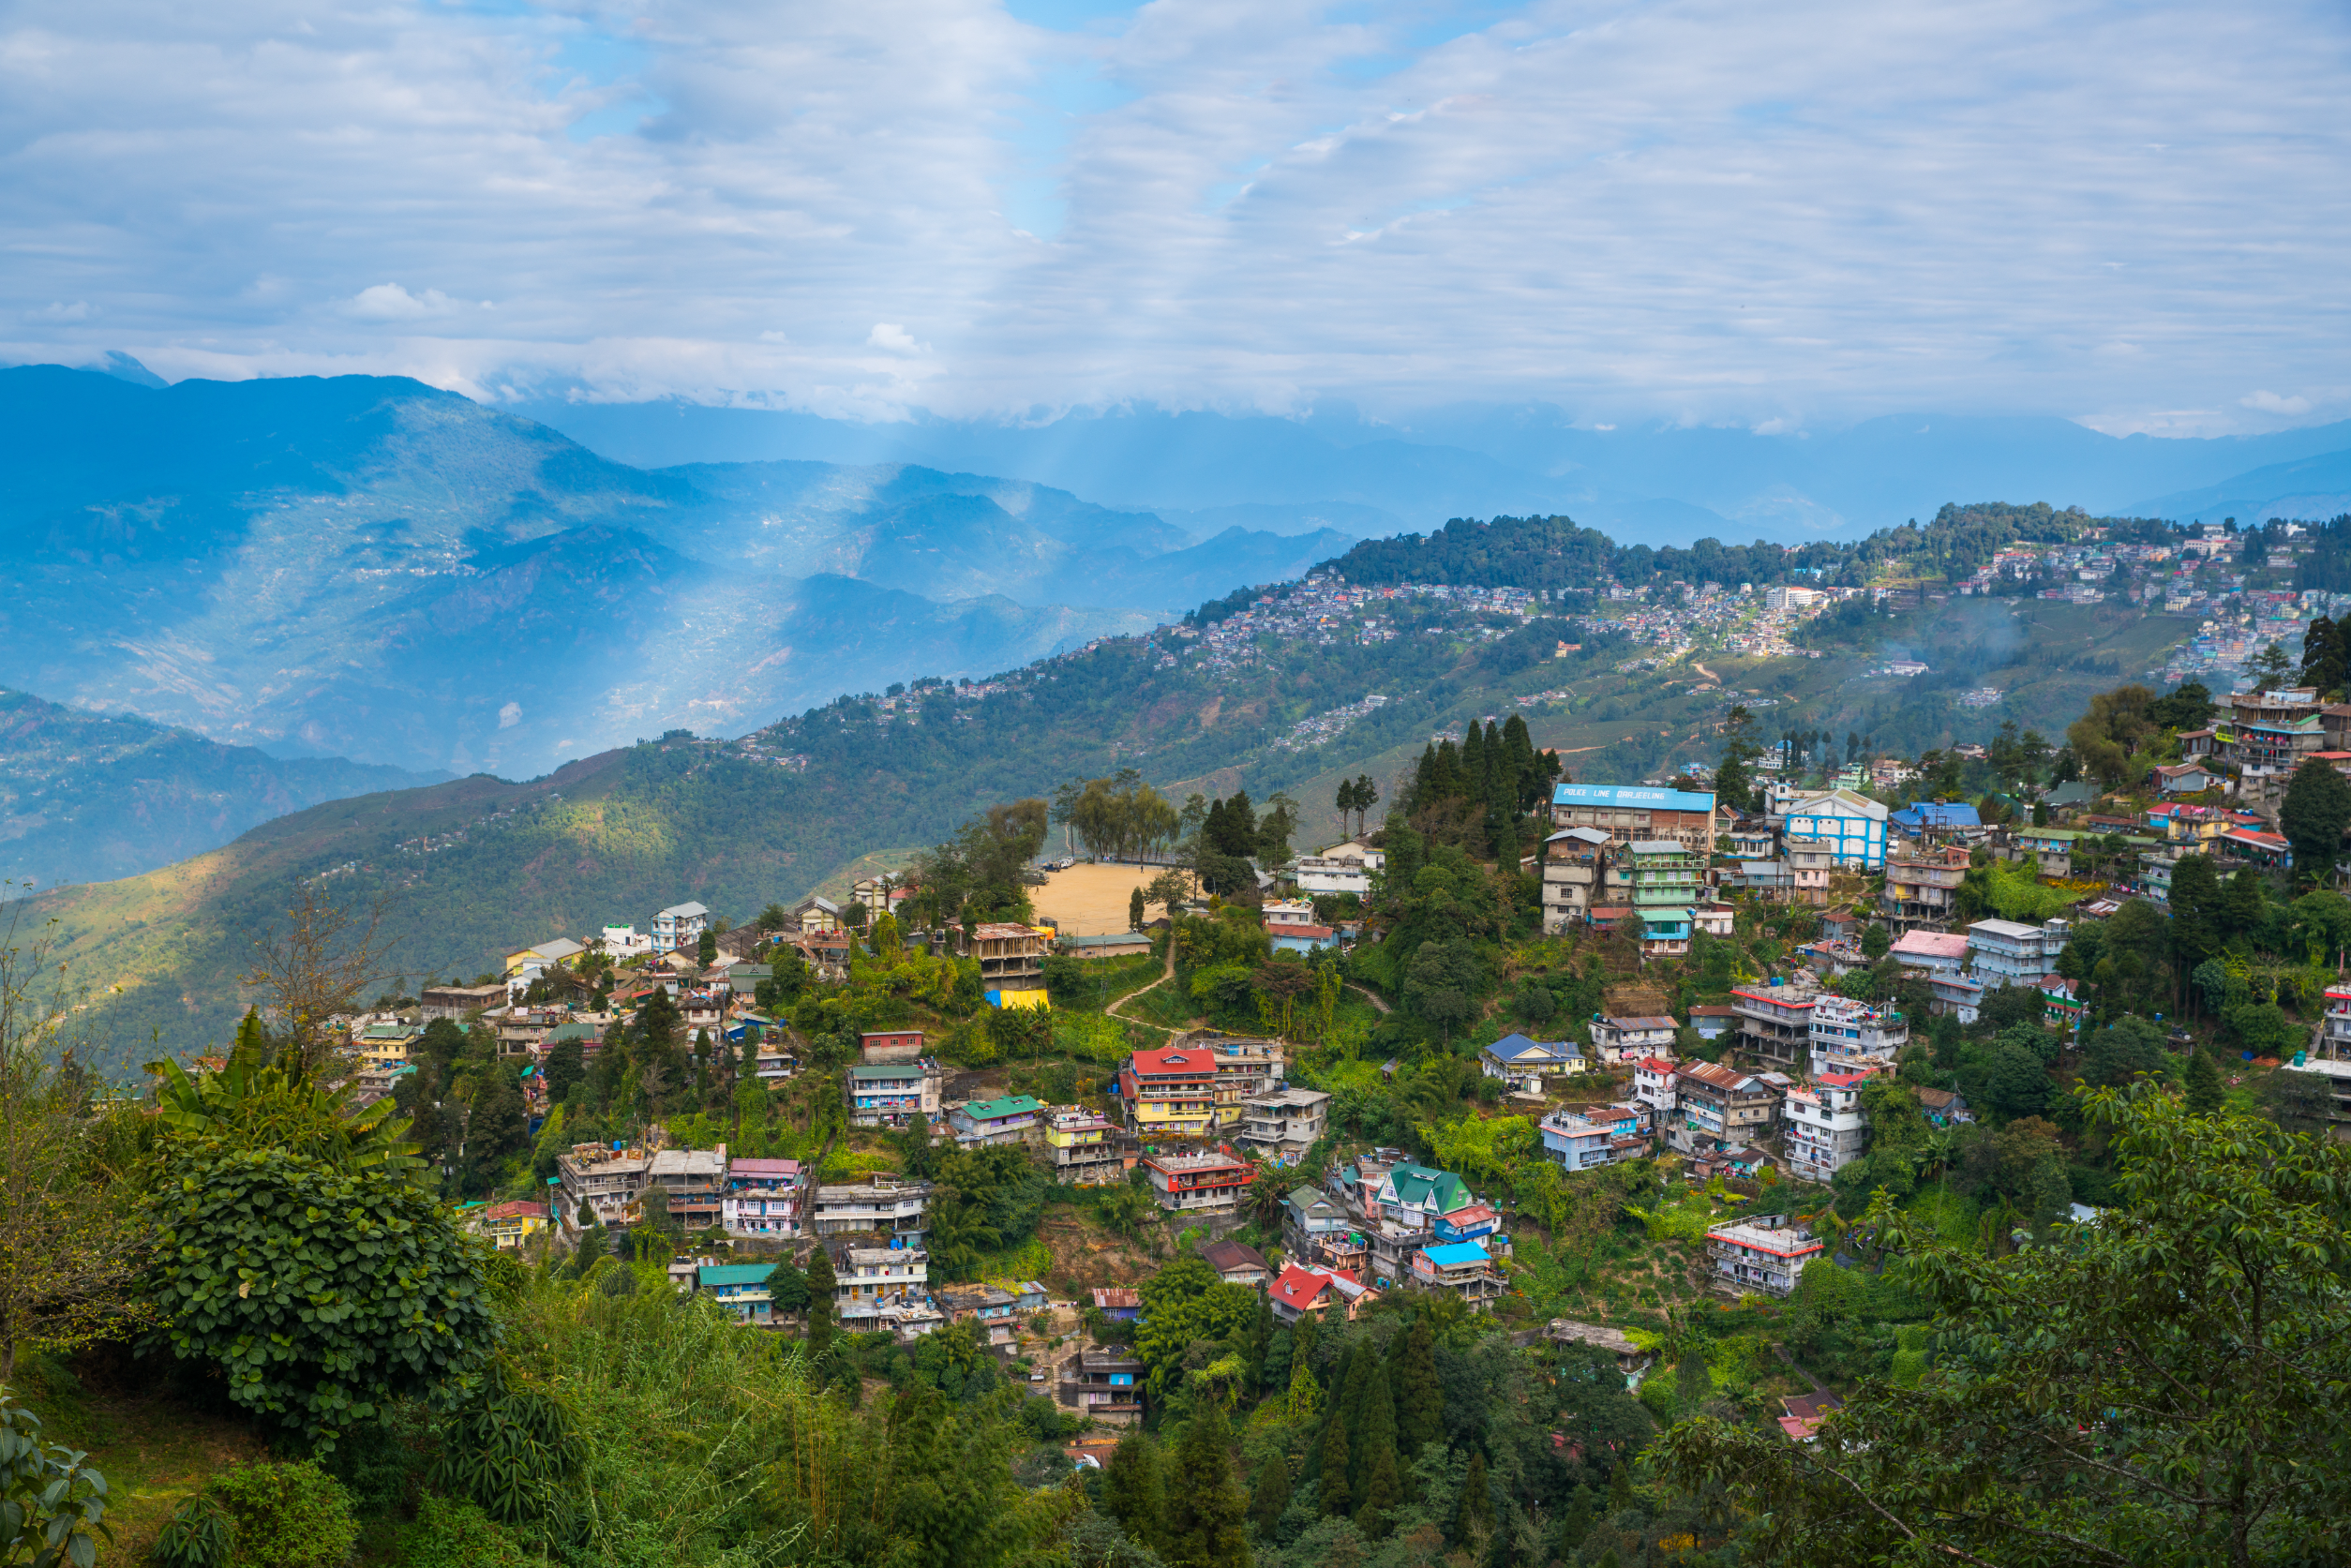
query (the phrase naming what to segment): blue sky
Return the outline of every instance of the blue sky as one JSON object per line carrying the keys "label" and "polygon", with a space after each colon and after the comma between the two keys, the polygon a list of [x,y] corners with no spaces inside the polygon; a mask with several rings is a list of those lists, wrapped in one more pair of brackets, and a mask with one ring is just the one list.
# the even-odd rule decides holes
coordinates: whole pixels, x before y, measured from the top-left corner
{"label": "blue sky", "polygon": [[2351,25],[2341,4],[1972,3],[1316,4],[1294,0],[868,0],[846,5],[492,0],[237,0],[167,9],[107,0],[16,0],[0,22],[0,357],[70,360],[121,348],[169,376],[399,371],[477,394],[770,400],[837,414],[1039,412],[1127,401],[1280,411],[1342,397],[1374,413],[1464,400],[1553,402],[1592,422],[1656,417],[1791,429],[1900,410],[2062,413],[2116,432],[2216,433],[2350,417]]}

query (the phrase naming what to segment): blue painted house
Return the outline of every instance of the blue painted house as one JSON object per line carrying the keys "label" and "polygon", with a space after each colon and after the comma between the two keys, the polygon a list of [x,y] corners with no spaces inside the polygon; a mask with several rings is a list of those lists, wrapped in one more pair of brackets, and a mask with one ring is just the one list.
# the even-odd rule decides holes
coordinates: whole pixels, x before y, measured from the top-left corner
{"label": "blue painted house", "polygon": [[1876,872],[1883,868],[1887,845],[1889,814],[1886,805],[1848,789],[1840,788],[1789,802],[1783,820],[1783,835],[1787,840],[1810,839],[1834,855],[1837,866]]}

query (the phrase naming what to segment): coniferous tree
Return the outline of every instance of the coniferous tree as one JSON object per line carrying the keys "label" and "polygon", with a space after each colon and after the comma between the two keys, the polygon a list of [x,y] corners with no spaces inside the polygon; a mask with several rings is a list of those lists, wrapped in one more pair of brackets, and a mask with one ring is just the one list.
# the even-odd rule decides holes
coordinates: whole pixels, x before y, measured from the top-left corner
{"label": "coniferous tree", "polygon": [[1426,1313],[1416,1319],[1410,1333],[1400,1337],[1402,1347],[1395,1387],[1399,1449],[1409,1459],[1417,1457],[1424,1444],[1442,1438],[1444,1397],[1433,1357],[1433,1330]]}
{"label": "coniferous tree", "polygon": [[1141,886],[1131,889],[1129,903],[1130,930],[1138,932],[1144,929],[1147,916],[1146,895]]}
{"label": "coniferous tree", "polygon": [[546,1068],[547,1089],[550,1105],[560,1105],[569,1099],[573,1088],[586,1077],[584,1047],[578,1039],[565,1039],[556,1044],[548,1053]]}
{"label": "coniferous tree", "polygon": [[1292,1492],[1286,1458],[1277,1452],[1261,1465],[1252,1488],[1250,1509],[1250,1520],[1261,1535],[1270,1540],[1282,1515],[1289,1503]]}
{"label": "coniferous tree", "polygon": [[1153,1552],[1164,1554],[1169,1543],[1169,1523],[1166,1484],[1157,1441],[1140,1430],[1130,1430],[1118,1442],[1104,1471],[1101,1496],[1103,1509],[1118,1521],[1132,1542]]}
{"label": "coniferous tree", "polygon": [[2199,1048],[2194,1051],[2184,1074],[2184,1100],[2187,1111],[2199,1115],[2209,1115],[2221,1110],[2224,1102],[2224,1088],[2216,1064],[2209,1051]]}
{"label": "coniferous tree", "polygon": [[820,1242],[814,1251],[806,1274],[810,1293],[808,1311],[807,1344],[811,1357],[821,1357],[830,1348],[833,1336],[838,1279],[827,1248]]}
{"label": "coniferous tree", "polygon": [[1324,1428],[1319,1456],[1319,1499],[1321,1510],[1325,1516],[1343,1516],[1351,1514],[1353,1499],[1349,1484],[1350,1451],[1344,1400],[1335,1400]]}
{"label": "coniferous tree", "polygon": [[1473,1455],[1467,1471],[1454,1524],[1454,1537],[1456,1544],[1465,1548],[1473,1548],[1490,1535],[1494,1525],[1485,1457],[1481,1451]]}
{"label": "coniferous tree", "polygon": [[1374,1365],[1367,1348],[1364,1357],[1363,1386],[1359,1412],[1353,1418],[1350,1428],[1352,1467],[1355,1478],[1355,1521],[1367,1538],[1377,1538],[1402,1495],[1394,1397],[1386,1368]]}
{"label": "coniferous tree", "polygon": [[1625,1508],[1633,1506],[1636,1501],[1633,1490],[1631,1467],[1626,1459],[1621,1457],[1612,1465],[1608,1494],[1608,1512],[1611,1516]]}
{"label": "coniferous tree", "polygon": [[1232,1473],[1230,1427],[1221,1405],[1213,1398],[1204,1399],[1188,1425],[1177,1452],[1169,1509],[1169,1561],[1178,1568],[1250,1568],[1251,1555],[1244,1524],[1249,1505]]}

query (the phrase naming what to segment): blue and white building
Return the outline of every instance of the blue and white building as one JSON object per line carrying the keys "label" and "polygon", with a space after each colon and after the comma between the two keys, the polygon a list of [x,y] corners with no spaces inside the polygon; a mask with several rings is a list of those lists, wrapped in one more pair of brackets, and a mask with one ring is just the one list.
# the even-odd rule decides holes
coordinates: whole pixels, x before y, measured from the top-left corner
{"label": "blue and white building", "polygon": [[1713,792],[1685,791],[1647,785],[1562,784],[1554,786],[1552,816],[1555,829],[1590,828],[1606,833],[1616,844],[1670,839],[1700,855],[1711,855],[1717,828],[1716,798]]}
{"label": "blue and white building", "polygon": [[1808,839],[1833,855],[1837,867],[1875,872],[1883,869],[1887,846],[1889,812],[1884,804],[1849,790],[1841,788],[1790,801],[1781,828],[1786,840]]}

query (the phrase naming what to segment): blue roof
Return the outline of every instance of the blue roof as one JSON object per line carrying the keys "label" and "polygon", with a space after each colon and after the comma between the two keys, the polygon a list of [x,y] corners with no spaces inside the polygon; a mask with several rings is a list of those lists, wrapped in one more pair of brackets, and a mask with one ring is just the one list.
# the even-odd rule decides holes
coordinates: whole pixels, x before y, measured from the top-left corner
{"label": "blue roof", "polygon": [[1478,1242],[1467,1241],[1424,1247],[1423,1251],[1432,1263],[1442,1267],[1490,1262],[1490,1256]]}
{"label": "blue roof", "polygon": [[1580,1053],[1571,1042],[1537,1042],[1520,1033],[1514,1033],[1495,1042],[1488,1048],[1499,1060],[1508,1062],[1531,1052],[1538,1052],[1562,1059],[1577,1057]]}
{"label": "blue roof", "polygon": [[1611,806],[1692,812],[1712,812],[1715,799],[1712,792],[1693,793],[1643,785],[1582,784],[1563,783],[1554,787],[1553,801],[1555,805]]}
{"label": "blue roof", "polygon": [[1893,815],[1895,822],[1905,827],[1981,827],[1977,807],[1967,803],[1917,801]]}

